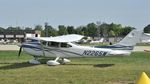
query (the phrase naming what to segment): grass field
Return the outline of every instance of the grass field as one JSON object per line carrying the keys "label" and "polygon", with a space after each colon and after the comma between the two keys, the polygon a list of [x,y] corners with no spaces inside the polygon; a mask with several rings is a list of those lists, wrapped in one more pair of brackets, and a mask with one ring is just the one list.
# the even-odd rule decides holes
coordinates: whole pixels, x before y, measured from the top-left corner
{"label": "grass field", "polygon": [[24,53],[22,53],[22,55],[19,59],[17,56],[18,51],[0,51],[0,84],[134,84],[135,82],[138,78],[140,74],[144,71],[150,76],[150,53],[142,52],[135,52],[130,55],[132,56],[120,56],[122,57],[116,56],[111,57],[91,58],[71,58],[71,63],[66,65],[50,66],[49,65],[43,63],[47,60],[42,60],[43,64],[39,65],[32,65],[27,63],[28,60],[32,59],[32,57]]}

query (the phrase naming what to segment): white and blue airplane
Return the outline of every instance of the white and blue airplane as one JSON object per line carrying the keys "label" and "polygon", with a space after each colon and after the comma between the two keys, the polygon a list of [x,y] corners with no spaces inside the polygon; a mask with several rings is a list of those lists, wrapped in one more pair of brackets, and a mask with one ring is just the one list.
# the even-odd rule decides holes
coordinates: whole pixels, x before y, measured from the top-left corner
{"label": "white and blue airplane", "polygon": [[118,43],[114,44],[115,45],[103,46],[92,46],[94,47],[88,46],[82,46],[75,43],[75,41],[81,40],[84,36],[80,35],[73,34],[69,35],[66,35],[54,37],[38,37],[30,38],[29,37],[30,41],[22,43],[22,44],[20,47],[19,53],[18,55],[19,57],[22,49],[27,53],[33,56],[36,59],[29,60],[29,63],[34,64],[40,64],[40,61],[37,59],[40,57],[54,57],[57,59],[47,61],[47,64],[50,65],[58,65],[62,63],[66,63],[70,62],[70,60],[65,58],[78,57],[100,57],[104,56],[121,55],[130,55],[130,54],[133,49],[133,48],[136,44],[136,43],[140,42],[140,38],[143,33],[143,31],[132,30],[127,36]]}

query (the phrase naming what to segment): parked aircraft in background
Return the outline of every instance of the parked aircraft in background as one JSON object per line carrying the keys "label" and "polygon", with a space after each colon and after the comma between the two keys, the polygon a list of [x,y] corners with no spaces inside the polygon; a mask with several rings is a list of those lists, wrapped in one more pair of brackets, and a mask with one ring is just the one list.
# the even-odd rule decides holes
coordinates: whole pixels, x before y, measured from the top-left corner
{"label": "parked aircraft in background", "polygon": [[142,43],[150,43],[150,34],[146,33],[145,32],[142,36]]}
{"label": "parked aircraft in background", "polygon": [[20,47],[19,53],[19,57],[22,49],[27,53],[33,56],[35,59],[30,60],[29,63],[34,64],[40,64],[40,61],[38,61],[39,56],[40,57],[53,57],[57,58],[55,60],[51,60],[47,61],[47,64],[50,65],[58,65],[62,63],[66,63],[71,61],[70,60],[65,58],[78,57],[100,57],[104,56],[121,55],[130,55],[131,51],[132,51],[134,46],[140,41],[140,38],[143,33],[142,31],[133,30],[122,40],[118,43],[113,45],[107,46],[93,46],[95,47],[87,46],[83,46],[75,44],[74,42],[79,40],[83,38],[85,36],[79,35],[74,34],[61,36],[53,37],[39,37],[31,38],[30,37],[31,41],[23,43]]}
{"label": "parked aircraft in background", "polygon": [[94,41],[93,40],[89,43],[100,43],[104,42],[104,38],[100,38],[102,39]]}
{"label": "parked aircraft in background", "polygon": [[140,43],[142,38],[141,38],[143,35],[143,31],[133,30],[127,35],[127,36],[118,43],[112,45],[104,46],[94,46],[97,48],[107,49],[118,50],[129,51],[133,50],[133,49],[136,44],[136,43]]}
{"label": "parked aircraft in background", "polygon": [[4,44],[5,43],[4,39],[1,39],[0,42],[0,44]]}

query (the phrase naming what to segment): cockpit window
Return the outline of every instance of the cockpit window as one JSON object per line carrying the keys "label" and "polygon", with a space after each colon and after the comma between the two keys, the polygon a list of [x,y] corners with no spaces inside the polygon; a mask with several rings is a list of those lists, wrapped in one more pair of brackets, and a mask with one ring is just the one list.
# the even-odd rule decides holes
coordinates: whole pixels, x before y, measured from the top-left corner
{"label": "cockpit window", "polygon": [[[47,42],[47,46],[52,47],[56,47],[67,48],[72,47],[72,46],[66,43],[53,42]],[[44,43],[43,42],[43,44],[44,44]]]}
{"label": "cockpit window", "polygon": [[47,43],[46,41],[42,41],[42,43],[41,41],[42,45],[45,45],[46,47]]}

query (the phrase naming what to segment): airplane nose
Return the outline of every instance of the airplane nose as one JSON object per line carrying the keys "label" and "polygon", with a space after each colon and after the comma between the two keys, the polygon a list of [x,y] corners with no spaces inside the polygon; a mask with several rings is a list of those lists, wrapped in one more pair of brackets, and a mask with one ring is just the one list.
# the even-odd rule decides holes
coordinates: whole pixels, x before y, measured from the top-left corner
{"label": "airplane nose", "polygon": [[23,43],[17,46],[21,47],[20,48],[18,53],[18,57],[20,57],[22,51],[22,47],[23,48],[27,47],[27,44]]}

